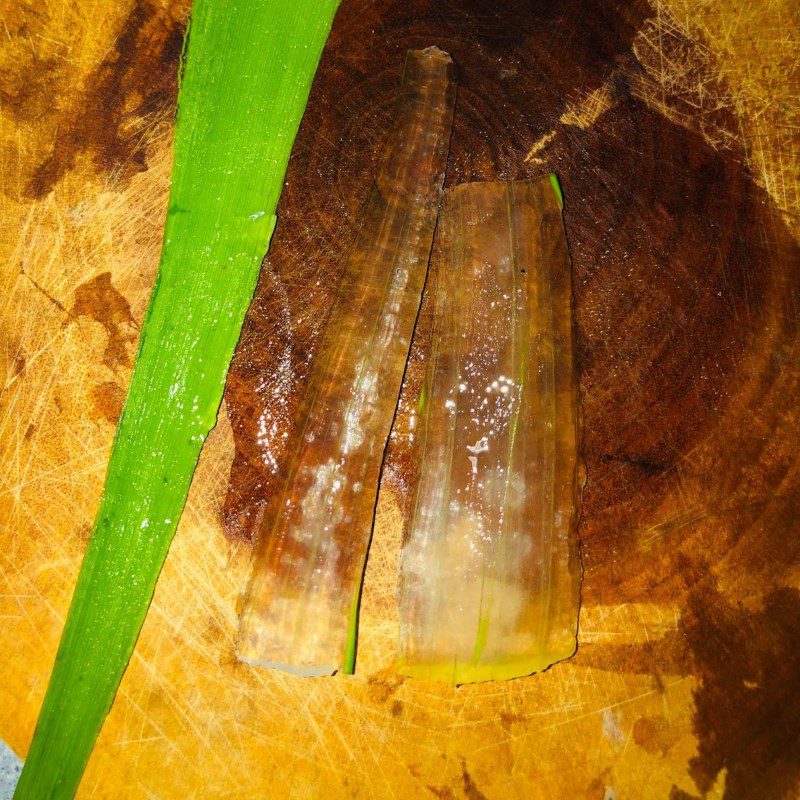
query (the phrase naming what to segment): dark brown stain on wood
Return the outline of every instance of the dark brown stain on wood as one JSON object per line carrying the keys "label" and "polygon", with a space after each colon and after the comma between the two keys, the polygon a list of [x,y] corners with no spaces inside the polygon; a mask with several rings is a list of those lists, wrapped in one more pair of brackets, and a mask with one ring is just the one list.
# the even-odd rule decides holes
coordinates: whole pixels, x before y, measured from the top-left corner
{"label": "dark brown stain on wood", "polygon": [[[460,85],[447,182],[526,177],[553,169],[561,176],[572,259],[588,476],[581,531],[585,559],[584,606],[645,602],[678,607],[679,630],[645,647],[580,647],[576,665],[649,674],[660,691],[667,675],[693,675],[697,682],[695,727],[699,749],[688,769],[702,795],[727,768],[726,798],[779,798],[789,793],[800,776],[797,632],[800,599],[794,589],[779,588],[800,561],[800,490],[797,339],[800,251],[767,194],[755,184],[737,141],[738,120],[712,99],[725,91],[706,50],[676,30],[655,51],[652,39],[631,43],[654,13],[647,4],[573,0],[557,3],[420,2],[345,3],[335,23],[291,162],[275,237],[229,378],[227,398],[237,448],[225,510],[229,535],[247,538],[269,483],[256,444],[256,425],[280,357],[289,352],[293,368],[283,394],[289,424],[338,275],[338,261],[350,242],[392,104],[405,49],[435,44],[449,51],[459,67]],[[429,327],[429,304],[423,305],[384,477],[403,499],[414,459],[407,443],[408,416],[416,404]],[[560,121],[563,113],[603,86],[612,107],[584,127]],[[669,748],[669,732],[645,721],[634,732],[643,748]],[[658,59],[681,65],[683,79],[666,87],[653,81]],[[547,140],[534,160],[525,157],[542,136]]]}
{"label": "dark brown stain on wood", "polygon": [[[711,790],[722,770],[726,769],[725,800],[779,800],[790,795],[800,776],[800,590],[786,587],[772,589],[749,606],[726,598],[712,579],[706,579],[689,593],[677,630],[645,645],[587,646],[581,656],[582,663],[610,670],[648,674],[693,675],[696,679],[694,730],[699,740],[699,751],[689,764],[689,771],[701,795]],[[634,726],[634,738],[644,746],[660,747],[658,729],[652,730],[649,739],[644,725]]]}
{"label": "dark brown stain on wood", "polygon": [[120,418],[125,397],[123,389],[115,381],[104,381],[92,387],[90,394],[90,400],[92,407],[92,411],[96,419],[101,419],[115,425]]}
{"label": "dark brown stain on wood", "polygon": [[394,717],[398,717],[402,715],[403,711],[403,705],[401,701],[396,700],[391,703],[389,708],[390,714]]}
{"label": "dark brown stain on wood", "polygon": [[677,741],[669,721],[664,717],[639,717],[632,726],[632,732],[633,742],[651,755],[660,754],[665,755]]}
{"label": "dark brown stain on wood", "polygon": [[69,313],[69,320],[72,321],[80,317],[85,317],[102,325],[107,335],[107,341],[104,351],[104,363],[111,368],[130,366],[132,357],[132,345],[136,338],[138,327],[132,315],[130,305],[127,300],[111,283],[111,272],[105,272],[80,285],[75,291],[73,305]]}
{"label": "dark brown stain on wood", "polygon": [[[769,444],[769,434],[780,428],[781,442],[797,424],[787,413],[798,375],[785,361],[794,343],[796,292],[789,277],[798,270],[798,248],[760,189],[756,188],[737,158],[711,150],[699,137],[667,122],[632,98],[587,131],[573,134],[579,145],[563,153],[561,170],[567,198],[566,218],[573,258],[585,421],[585,447],[590,483],[585,498],[585,542],[589,570],[599,569],[623,549],[642,555],[615,563],[615,579],[603,585],[603,603],[633,598],[640,572],[651,574],[655,561],[679,584],[693,583],[692,564],[704,569],[722,554],[722,543],[732,547],[763,508],[765,486],[779,486],[794,462],[784,445]],[[688,553],[676,546],[712,516],[717,524],[714,551]],[[695,497],[656,516],[665,497],[681,479],[696,482]],[[569,187],[593,186],[593,192],[569,194]],[[675,585],[658,584],[658,592],[672,596]],[[763,535],[778,540],[786,538],[773,529]]]}
{"label": "dark brown stain on wood", "polygon": [[10,377],[15,377],[23,373],[27,365],[27,361],[21,351],[17,351],[14,355],[12,362],[11,361]]}
{"label": "dark brown stain on wood", "polygon": [[107,186],[119,188],[130,177],[146,168],[146,128],[165,111],[174,107],[177,90],[177,73],[185,26],[183,15],[178,8],[168,10],[150,0],[135,0],[114,44],[102,61],[89,75],[82,90],[74,97],[60,99],[66,105],[54,112],[52,99],[59,96],[59,62],[56,58],[37,63],[29,81],[27,74],[12,82],[9,98],[16,113],[23,118],[36,119],[45,130],[52,123],[52,149],[28,179],[27,192],[33,198],[45,197],[82,156],[100,174],[106,175]]}
{"label": "dark brown stain on wood", "polygon": [[669,800],[697,800],[697,797],[673,785],[669,795]]}
{"label": "dark brown stain on wood", "polygon": [[800,594],[795,588],[774,589],[767,594],[760,610],[750,611],[730,602],[710,588],[707,592],[692,595],[688,619],[680,626],[689,641],[701,684],[696,696],[695,730],[700,741],[699,752],[690,762],[690,772],[702,794],[710,789],[719,773],[727,767],[725,798],[738,799],[757,798],[769,800],[787,797],[800,777]]}
{"label": "dark brown stain on wood", "polygon": [[464,796],[469,800],[488,800],[485,794],[479,789],[467,768],[466,762],[463,758],[461,761],[462,771],[462,779]]}
{"label": "dark brown stain on wood", "polygon": [[444,786],[439,787],[432,785],[427,785],[426,787],[431,793],[433,795],[441,800],[456,800],[456,795],[450,787]]}
{"label": "dark brown stain on wood", "polygon": [[397,674],[394,670],[388,669],[384,669],[371,674],[367,679],[366,683],[370,696],[376,701],[384,704],[388,704],[395,701],[394,696],[406,680],[403,676]]}
{"label": "dark brown stain on wood", "polygon": [[19,3],[4,9],[3,17],[5,40],[4,45],[11,52],[24,43],[25,49],[33,55],[33,65],[17,70],[7,70],[0,85],[0,99],[4,116],[12,116],[20,122],[33,122],[53,111],[54,98],[58,97],[60,88],[58,81],[60,48],[55,46],[46,51],[31,46],[30,41],[37,33],[37,25],[49,23],[49,13],[41,6],[34,11]]}

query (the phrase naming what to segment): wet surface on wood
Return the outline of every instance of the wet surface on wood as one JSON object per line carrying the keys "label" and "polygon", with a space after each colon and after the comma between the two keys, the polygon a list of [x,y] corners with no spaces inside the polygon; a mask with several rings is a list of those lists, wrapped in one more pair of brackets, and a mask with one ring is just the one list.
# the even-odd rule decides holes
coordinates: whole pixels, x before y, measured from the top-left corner
{"label": "wet surface on wood", "polygon": [[[275,488],[266,499],[252,579],[244,602],[237,653],[245,661],[310,675],[330,674],[343,667],[352,672],[360,586],[372,527],[382,461],[396,407],[424,285],[442,191],[456,93],[455,70],[449,55],[435,48],[408,52],[396,114],[354,244],[346,257],[344,271],[300,407],[299,424],[294,430],[265,413],[259,418],[259,441],[265,467],[275,476]],[[265,376],[262,389],[282,406],[285,380],[271,381]],[[289,354],[281,369],[291,370]]]}
{"label": "wet surface on wood", "polygon": [[[226,527],[231,537],[253,539],[253,523],[272,486],[258,439],[258,419],[265,413],[279,417],[283,427],[296,425],[298,405],[308,379],[308,362],[338,284],[340,252],[346,252],[348,231],[336,222],[338,215],[356,219],[375,167],[374,144],[388,123],[393,84],[392,68],[407,41],[421,47],[427,34],[444,50],[451,46],[460,77],[458,105],[446,177],[448,187],[472,180],[510,179],[543,173],[543,168],[525,163],[530,146],[562,110],[568,98],[587,86],[599,85],[625,52],[648,8],[635,3],[623,13],[599,5],[572,3],[561,9],[540,7],[535,15],[525,2],[494,9],[494,5],[449,3],[438,6],[423,2],[404,6],[392,3],[340,12],[341,27],[334,29],[302,128],[309,132],[298,140],[283,200],[284,212],[231,370],[227,400],[237,446],[225,508]],[[411,477],[403,435],[396,435],[386,463],[387,473],[405,498]],[[399,426],[401,431],[419,385],[417,364],[411,363]],[[552,48],[560,36],[574,44],[570,59],[562,59]],[[352,39],[370,36],[371,52],[349,51]],[[261,389],[264,382],[282,387],[280,404]],[[416,358],[424,358],[427,343],[424,319]],[[307,186],[318,184],[323,195],[308,199]],[[549,28],[557,21],[569,27],[555,36]],[[292,362],[288,372],[278,367],[287,352]]]}
{"label": "wet surface on wood", "polygon": [[[615,2],[357,2],[341,7],[293,157],[269,263],[265,267],[227,395],[236,447],[233,487],[226,508],[229,530],[245,531],[265,474],[255,436],[265,400],[255,389],[290,344],[293,368],[286,394],[289,418],[307,379],[307,362],[332,299],[390,120],[406,49],[438,44],[459,63],[460,89],[447,182],[528,178],[554,169],[561,176],[573,269],[588,481],[580,530],[585,563],[579,651],[573,658],[529,679],[455,689],[396,677],[396,560],[411,457],[406,435],[424,371],[425,337],[415,344],[387,468],[365,585],[356,677],[312,680],[249,668],[235,661],[236,599],[249,571],[245,546],[225,540],[219,518],[234,450],[224,416],[209,442],[139,645],[86,781],[94,797],[262,797],[286,788],[287,764],[311,797],[561,797],[780,799],[797,793],[797,616],[800,605],[797,322],[798,314],[798,23],[790,0]],[[107,272],[140,323],[154,276],[166,206],[170,123],[178,54],[164,36],[185,18],[186,4],[88,3],[79,16],[58,0],[7,11],[2,119],[3,273],[2,355],[7,385],[2,400],[3,544],[0,562],[4,697],[0,733],[21,755],[28,745],[98,493],[113,429],[96,389],[113,380],[125,392],[128,368],[105,363],[108,330],[92,316],[70,317],[79,287]],[[29,189],[36,172],[69,137],[76,116],[88,144],[37,201]],[[417,328],[423,334],[433,315],[427,303]],[[121,317],[118,332],[131,339],[136,331]],[[89,96],[97,113],[80,113]],[[102,76],[119,75],[118,91]]]}
{"label": "wet surface on wood", "polygon": [[459,683],[520,677],[545,668],[575,653],[578,616],[580,569],[576,529],[579,510],[578,400],[572,329],[571,274],[561,215],[560,188],[547,176],[539,181],[468,183],[448,190],[439,220],[435,252],[434,323],[431,351],[419,411],[409,421],[419,440],[420,476],[412,503],[413,514],[400,557],[400,673],[415,677]]}

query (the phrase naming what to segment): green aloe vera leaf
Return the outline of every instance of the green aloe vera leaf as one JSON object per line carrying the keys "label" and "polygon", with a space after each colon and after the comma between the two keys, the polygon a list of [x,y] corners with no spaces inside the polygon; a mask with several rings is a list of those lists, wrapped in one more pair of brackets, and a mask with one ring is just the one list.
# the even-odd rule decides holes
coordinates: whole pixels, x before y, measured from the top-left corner
{"label": "green aloe vera leaf", "polygon": [[15,795],[16,800],[73,798],[94,744],[131,655],[180,516],[204,439],[215,423],[228,367],[275,223],[275,212],[291,148],[306,104],[311,83],[338,4],[337,0],[195,0],[183,61],[175,134],[172,185],[159,269],[143,328],[130,388],[111,453],[103,497],[81,570],[30,750]]}

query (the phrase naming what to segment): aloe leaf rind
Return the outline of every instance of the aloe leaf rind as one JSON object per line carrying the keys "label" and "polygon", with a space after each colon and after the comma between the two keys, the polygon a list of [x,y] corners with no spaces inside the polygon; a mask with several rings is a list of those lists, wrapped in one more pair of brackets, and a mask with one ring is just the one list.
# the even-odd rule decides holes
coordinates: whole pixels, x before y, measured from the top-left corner
{"label": "aloe leaf rind", "polygon": [[27,760],[15,793],[16,800],[53,800],[73,797],[136,642],[181,513],[204,440],[215,423],[229,364],[276,220],[275,212],[290,152],[306,104],[311,83],[337,7],[337,0],[194,0],[190,35],[182,58],[171,189],[160,266],[143,326],[130,388],[113,445],[102,500],[83,562]]}

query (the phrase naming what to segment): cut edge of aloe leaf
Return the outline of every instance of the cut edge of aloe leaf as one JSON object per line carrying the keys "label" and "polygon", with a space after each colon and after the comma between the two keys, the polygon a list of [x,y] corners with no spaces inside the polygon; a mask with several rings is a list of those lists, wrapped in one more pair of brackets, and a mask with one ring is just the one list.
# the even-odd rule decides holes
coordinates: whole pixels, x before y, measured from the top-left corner
{"label": "cut edge of aloe leaf", "polygon": [[556,173],[549,173],[549,179],[558,199],[559,205],[562,209],[564,204],[563,198],[563,194],[559,179]]}

